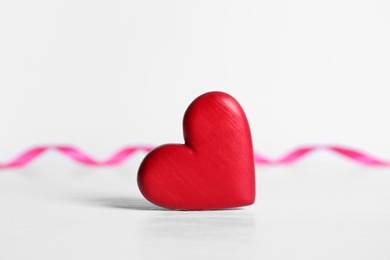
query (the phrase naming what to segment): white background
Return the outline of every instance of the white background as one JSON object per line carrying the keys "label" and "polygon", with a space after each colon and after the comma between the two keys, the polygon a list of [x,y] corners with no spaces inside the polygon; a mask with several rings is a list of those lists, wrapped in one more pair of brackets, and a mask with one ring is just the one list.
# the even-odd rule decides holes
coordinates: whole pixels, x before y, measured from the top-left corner
{"label": "white background", "polygon": [[210,90],[221,90],[234,95],[245,109],[252,128],[255,149],[269,155],[278,155],[299,144],[324,143],[339,143],[353,146],[390,159],[390,145],[386,144],[390,131],[389,111],[390,67],[390,1],[333,1],[7,1],[0,1],[0,144],[0,154],[3,161],[28,146],[44,143],[68,143],[75,144],[97,155],[104,156],[125,144],[142,143],[158,144],[168,142],[182,142],[181,121],[185,108],[197,96]]}
{"label": "white background", "polygon": [[[336,143],[360,148],[381,157],[390,159],[389,135],[390,131],[390,2],[377,0],[355,1],[36,1],[0,1],[0,161],[4,162],[25,148],[38,144],[73,144],[102,159],[123,145],[144,143],[155,145],[168,142],[182,142],[181,120],[186,107],[196,96],[211,90],[225,91],[236,97],[246,111],[252,130],[254,147],[263,154],[275,157],[300,144]],[[119,168],[97,170],[82,167],[51,153],[25,169],[0,171],[0,259],[137,259],[141,257],[191,259],[204,255],[215,258],[292,259],[389,259],[390,175],[388,169],[367,169],[320,153],[295,167],[257,168],[258,193],[256,205],[237,211],[195,212],[161,211],[146,202],[136,188],[136,171],[143,154],[135,157]]]}

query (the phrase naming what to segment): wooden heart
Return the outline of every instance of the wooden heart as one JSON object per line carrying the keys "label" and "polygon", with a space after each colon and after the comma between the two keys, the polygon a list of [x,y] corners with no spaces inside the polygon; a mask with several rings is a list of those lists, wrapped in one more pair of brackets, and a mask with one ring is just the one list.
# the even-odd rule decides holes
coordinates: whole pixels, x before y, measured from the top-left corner
{"label": "wooden heart", "polygon": [[154,149],[146,156],[140,166],[138,173],[138,187],[147,200],[155,204],[166,208],[182,210],[205,210],[231,208],[250,205],[254,203],[255,197],[255,182],[253,149],[249,125],[243,109],[233,97],[223,92],[209,92],[195,99],[188,108],[184,116],[183,127],[185,144],[165,144]]}

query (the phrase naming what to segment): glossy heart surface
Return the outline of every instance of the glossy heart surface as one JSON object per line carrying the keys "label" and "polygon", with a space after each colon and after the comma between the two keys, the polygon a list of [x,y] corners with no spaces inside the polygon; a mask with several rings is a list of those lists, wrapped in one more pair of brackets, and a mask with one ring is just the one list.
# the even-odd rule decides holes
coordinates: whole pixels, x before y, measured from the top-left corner
{"label": "glossy heart surface", "polygon": [[253,204],[255,199],[255,174],[252,141],[249,125],[244,112],[239,103],[231,96],[222,92],[210,92],[200,96],[191,103],[185,113],[183,121],[183,128],[185,144],[166,144],[153,149],[144,159],[140,166],[138,173],[138,186],[146,199],[155,204],[169,209],[186,210],[207,210],[239,207]]}

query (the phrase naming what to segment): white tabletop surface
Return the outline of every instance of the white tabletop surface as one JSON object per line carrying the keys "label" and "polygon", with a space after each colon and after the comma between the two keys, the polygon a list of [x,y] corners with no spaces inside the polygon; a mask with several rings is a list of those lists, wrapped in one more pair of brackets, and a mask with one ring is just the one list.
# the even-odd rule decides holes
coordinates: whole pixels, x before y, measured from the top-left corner
{"label": "white tabletop surface", "polygon": [[230,210],[191,212],[165,210],[147,202],[138,191],[136,177],[138,159],[116,168],[95,169],[76,165],[68,161],[51,162],[43,159],[24,169],[0,171],[0,259],[200,259],[319,259],[390,260],[390,170],[382,168],[366,168],[343,161],[327,162],[306,161],[294,166],[276,167],[257,167],[257,200],[253,206]]}

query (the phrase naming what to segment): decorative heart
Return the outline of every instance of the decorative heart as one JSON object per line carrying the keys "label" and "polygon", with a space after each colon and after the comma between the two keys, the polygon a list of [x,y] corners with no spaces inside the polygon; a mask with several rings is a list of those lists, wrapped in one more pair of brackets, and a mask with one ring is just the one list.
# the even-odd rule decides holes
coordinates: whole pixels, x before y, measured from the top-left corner
{"label": "decorative heart", "polygon": [[253,149],[249,125],[244,112],[239,103],[231,96],[222,92],[210,92],[200,96],[191,103],[184,115],[183,126],[185,144],[165,144],[154,149],[146,156],[140,166],[138,174],[138,187],[147,200],[155,204],[166,208],[182,210],[205,210],[231,208],[250,205],[254,203],[255,197],[255,181]]}

